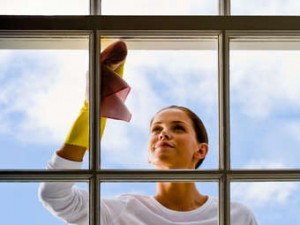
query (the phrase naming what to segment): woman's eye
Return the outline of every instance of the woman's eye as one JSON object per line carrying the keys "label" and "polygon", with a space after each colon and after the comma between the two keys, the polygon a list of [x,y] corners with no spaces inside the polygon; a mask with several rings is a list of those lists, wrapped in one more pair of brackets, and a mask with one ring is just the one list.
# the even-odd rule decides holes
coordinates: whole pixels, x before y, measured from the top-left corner
{"label": "woman's eye", "polygon": [[152,128],[151,131],[153,133],[158,132],[162,129],[160,128],[162,127],[156,126]]}
{"label": "woman's eye", "polygon": [[185,131],[185,128],[183,126],[179,125],[175,125],[173,129],[176,131]]}

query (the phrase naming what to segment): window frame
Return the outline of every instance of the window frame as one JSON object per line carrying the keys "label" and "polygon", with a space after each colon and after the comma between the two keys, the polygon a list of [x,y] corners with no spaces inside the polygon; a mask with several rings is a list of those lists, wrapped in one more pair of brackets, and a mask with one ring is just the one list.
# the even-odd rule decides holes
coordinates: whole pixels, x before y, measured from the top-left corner
{"label": "window frame", "polygon": [[[89,189],[90,225],[100,224],[100,217],[99,213],[100,207],[100,188],[101,182],[141,182],[174,180],[179,181],[217,181],[219,185],[219,225],[230,225],[230,183],[238,181],[247,181],[251,182],[260,181],[300,181],[300,169],[283,170],[232,170],[230,164],[230,97],[229,66],[230,40],[234,38],[275,37],[281,36],[300,39],[300,16],[230,16],[230,0],[219,0],[219,16],[101,16],[101,0],[91,0],[90,16],[0,16],[0,37],[8,38],[31,37],[41,38],[46,37],[68,37],[73,38],[83,35],[89,35],[89,79],[96,79],[96,82],[91,82],[90,91],[90,139],[89,170],[65,170],[55,171],[33,170],[0,170],[0,182],[10,182],[57,181],[89,181]],[[123,36],[127,37],[152,38],[159,37],[163,38],[174,37],[183,37],[190,38],[202,36],[214,36],[218,38],[218,53],[219,131],[219,168],[215,170],[202,170],[192,171],[186,170],[158,171],[140,170],[113,170],[101,169],[99,164],[100,160],[99,119],[100,106],[97,104],[100,100],[98,95],[101,81],[99,60],[101,47],[99,42],[101,35],[116,37]]]}

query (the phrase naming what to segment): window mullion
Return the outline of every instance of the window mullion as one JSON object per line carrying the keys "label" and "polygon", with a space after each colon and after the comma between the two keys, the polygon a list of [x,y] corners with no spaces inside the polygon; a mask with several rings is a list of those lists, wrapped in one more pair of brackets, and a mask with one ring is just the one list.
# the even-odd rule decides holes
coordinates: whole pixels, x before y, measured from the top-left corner
{"label": "window mullion", "polygon": [[90,15],[101,15],[101,0],[90,0]]}
{"label": "window mullion", "polygon": [[229,171],[230,169],[230,120],[230,114],[229,91],[230,93],[229,86],[229,39],[226,31],[224,31],[219,35],[218,50],[218,55],[219,91],[219,150],[220,155],[219,160],[219,168],[225,171]]}
{"label": "window mullion", "polygon": [[100,38],[99,31],[93,31],[90,36],[89,55],[89,120],[89,144],[90,148],[89,161],[90,162],[89,167],[92,176],[91,177],[89,187],[89,217],[90,225],[98,225],[100,222],[100,216],[98,212],[100,211],[100,189],[99,184],[97,180],[97,170],[99,169],[100,159],[100,119],[98,115],[100,115],[100,95],[99,97],[100,89],[100,81],[101,83],[100,74],[100,42]]}
{"label": "window mullion", "polygon": [[100,225],[100,185],[96,178],[96,176],[94,176],[90,179],[89,188],[89,224],[92,225]]}
{"label": "window mullion", "polygon": [[230,225],[230,182],[229,177],[226,173],[220,180],[219,185],[219,225]]}
{"label": "window mullion", "polygon": [[219,15],[224,16],[229,16],[230,14],[230,0],[219,0]]}
{"label": "window mullion", "polygon": [[218,49],[218,62],[219,78],[219,167],[222,172],[223,170],[223,176],[220,180],[219,187],[219,225],[230,225],[230,181],[228,175],[230,171],[230,135],[229,108],[230,110],[229,101],[229,39],[226,31],[222,31],[219,36]]}

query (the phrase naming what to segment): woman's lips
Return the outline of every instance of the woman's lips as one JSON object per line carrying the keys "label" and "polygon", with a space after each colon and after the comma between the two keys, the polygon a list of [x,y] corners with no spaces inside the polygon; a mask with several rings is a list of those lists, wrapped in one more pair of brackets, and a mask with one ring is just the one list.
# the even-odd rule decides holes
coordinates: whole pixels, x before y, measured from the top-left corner
{"label": "woman's lips", "polygon": [[157,148],[174,148],[173,144],[166,142],[160,142],[155,146],[155,150]]}

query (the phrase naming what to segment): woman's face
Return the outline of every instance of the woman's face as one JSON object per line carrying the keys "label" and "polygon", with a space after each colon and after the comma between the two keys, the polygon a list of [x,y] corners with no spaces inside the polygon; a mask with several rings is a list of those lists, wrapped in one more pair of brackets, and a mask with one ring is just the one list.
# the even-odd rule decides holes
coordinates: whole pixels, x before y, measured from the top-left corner
{"label": "woman's face", "polygon": [[193,125],[191,120],[185,112],[179,109],[174,108],[170,109],[167,109],[160,112],[154,117],[150,127],[150,134],[148,150],[149,152],[149,162],[153,164],[160,169],[194,169],[197,162],[202,158],[204,158],[207,152],[207,144],[198,143]]}

